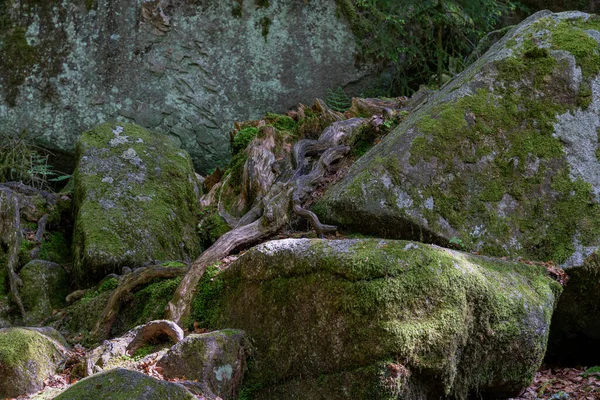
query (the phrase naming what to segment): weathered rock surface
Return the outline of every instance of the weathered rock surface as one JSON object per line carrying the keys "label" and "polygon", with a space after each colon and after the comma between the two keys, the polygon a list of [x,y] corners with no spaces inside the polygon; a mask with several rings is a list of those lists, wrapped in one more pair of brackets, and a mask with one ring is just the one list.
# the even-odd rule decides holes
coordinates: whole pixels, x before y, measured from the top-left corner
{"label": "weathered rock surface", "polygon": [[83,379],[55,398],[57,400],[93,400],[97,399],[116,400],[130,399],[145,400],[195,400],[196,398],[189,391],[179,384],[164,381],[160,381],[138,372],[119,368]]}
{"label": "weathered rock surface", "polygon": [[333,241],[301,239],[267,242],[248,251],[225,271],[217,276],[210,272],[201,284],[192,317],[203,324],[244,329],[255,345],[253,360],[245,379],[249,388],[264,388],[252,395],[257,399],[296,398],[333,399],[396,398],[401,394],[406,399],[440,398],[445,395],[462,400],[475,393],[490,398],[506,398],[517,393],[531,381],[543,358],[554,304],[561,291],[559,284],[551,280],[543,268],[478,256],[413,242],[377,240],[349,240]]}
{"label": "weathered rock surface", "polygon": [[174,146],[166,136],[150,133],[136,125],[107,123],[83,134],[77,144],[77,168],[75,172],[75,194],[76,220],[73,237],[74,276],[81,285],[88,285],[98,281],[109,273],[121,272],[122,266],[138,267],[155,260],[191,260],[200,253],[200,243],[195,231],[199,210],[198,200],[199,186],[188,154]]}
{"label": "weathered rock surface", "polygon": [[0,377],[0,397],[5,398],[16,397],[23,394],[35,392],[43,387],[44,380],[56,373],[59,366],[66,359],[68,352],[65,341],[58,332],[51,328],[8,328],[0,330]]}
{"label": "weathered rock surface", "polygon": [[578,12],[554,14],[540,11],[513,29],[481,58],[411,114],[391,133],[352,166],[346,178],[330,190],[313,209],[324,221],[351,230],[396,238],[420,240],[441,244],[453,241],[470,249],[494,256],[518,256],[541,261],[553,260],[565,267],[579,265],[600,246],[600,174],[598,130],[600,126],[600,17]]}
{"label": "weathered rock surface", "polygon": [[273,0],[267,2],[245,1],[208,1],[196,2],[176,0],[129,1],[115,0],[79,0],[63,3],[54,1],[34,2],[0,2],[0,41],[3,53],[0,59],[0,131],[17,133],[26,130],[48,147],[73,151],[79,133],[106,121],[118,119],[173,136],[191,154],[197,169],[205,171],[229,160],[228,132],[233,121],[257,117],[268,111],[284,111],[300,102],[324,96],[328,88],[335,88],[358,80],[367,73],[355,66],[356,44],[349,25],[338,13],[335,0],[310,3]]}
{"label": "weathered rock surface", "polygon": [[237,330],[222,330],[203,334],[191,334],[171,348],[157,363],[166,378],[179,378],[184,377],[191,381],[197,381],[204,385],[211,393],[225,400],[236,399],[241,385],[246,364],[246,355],[244,347],[245,332]]}
{"label": "weathered rock surface", "polygon": [[56,263],[40,260],[35,260],[30,262],[22,268],[19,274],[23,282],[23,286],[21,290],[21,295],[26,313],[25,318],[25,323],[32,326],[40,323],[45,319],[52,315],[53,310],[58,310],[63,308],[66,303],[65,299],[69,292],[69,288],[70,284],[68,275],[64,268]]}

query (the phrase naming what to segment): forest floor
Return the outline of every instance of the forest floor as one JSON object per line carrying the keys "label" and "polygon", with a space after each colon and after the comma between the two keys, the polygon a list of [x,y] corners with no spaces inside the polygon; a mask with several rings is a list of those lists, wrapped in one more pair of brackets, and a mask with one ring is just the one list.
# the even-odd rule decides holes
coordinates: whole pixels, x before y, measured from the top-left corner
{"label": "forest floor", "polygon": [[600,400],[600,367],[584,368],[558,368],[544,367],[537,372],[533,383],[520,396],[513,399],[512,400],[575,400]]}

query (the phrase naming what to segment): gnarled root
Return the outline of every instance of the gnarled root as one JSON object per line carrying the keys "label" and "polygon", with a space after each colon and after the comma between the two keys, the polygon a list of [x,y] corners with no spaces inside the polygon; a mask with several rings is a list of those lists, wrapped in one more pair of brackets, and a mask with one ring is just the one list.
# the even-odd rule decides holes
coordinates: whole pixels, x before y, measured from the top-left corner
{"label": "gnarled root", "polygon": [[105,339],[109,336],[110,330],[117,316],[121,306],[122,301],[126,294],[133,292],[140,286],[145,285],[158,278],[166,279],[173,278],[184,275],[188,271],[188,267],[174,267],[153,266],[144,268],[136,270],[130,274],[124,276],[107,303],[101,316],[97,322],[92,335],[94,339],[99,341]]}

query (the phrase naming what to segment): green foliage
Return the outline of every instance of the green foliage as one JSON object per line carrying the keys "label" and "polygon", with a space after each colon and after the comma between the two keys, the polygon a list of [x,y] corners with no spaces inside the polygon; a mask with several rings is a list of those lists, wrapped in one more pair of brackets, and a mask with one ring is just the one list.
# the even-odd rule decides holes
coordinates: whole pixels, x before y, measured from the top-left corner
{"label": "green foliage", "polygon": [[464,69],[467,58],[476,47],[476,43],[489,31],[495,28],[505,14],[514,8],[512,0],[413,0],[400,2],[393,0],[336,0],[339,10],[349,21],[354,32],[361,55],[365,58],[377,60],[386,64],[394,64],[401,63],[401,69],[395,76],[392,85],[389,89],[390,94],[399,94],[410,95],[420,84],[433,82],[441,83],[443,75],[456,73]]}
{"label": "green foliage", "polygon": [[244,150],[253,139],[257,136],[258,132],[258,128],[254,127],[246,127],[237,132],[233,138],[232,143],[232,150],[234,156]]}
{"label": "green foliage", "polygon": [[334,92],[329,88],[327,96],[325,99],[326,104],[333,110],[340,112],[345,112],[352,104],[351,98],[347,95],[341,87],[338,87]]}
{"label": "green foliage", "polygon": [[41,189],[49,189],[49,182],[55,182],[64,180],[70,178],[70,175],[61,174],[53,169],[53,166],[48,163],[48,159],[51,153],[32,144],[31,143],[24,130],[19,136],[11,136],[4,134],[0,134],[0,182],[17,181]]}
{"label": "green foliage", "polygon": [[465,244],[464,243],[461,239],[456,237],[452,237],[449,242],[452,246],[459,249],[463,249],[465,248]]}
{"label": "green foliage", "polygon": [[156,347],[156,345],[150,344],[145,344],[145,345],[139,348],[134,352],[133,356],[133,360],[137,362],[138,361],[151,354],[155,351]]}

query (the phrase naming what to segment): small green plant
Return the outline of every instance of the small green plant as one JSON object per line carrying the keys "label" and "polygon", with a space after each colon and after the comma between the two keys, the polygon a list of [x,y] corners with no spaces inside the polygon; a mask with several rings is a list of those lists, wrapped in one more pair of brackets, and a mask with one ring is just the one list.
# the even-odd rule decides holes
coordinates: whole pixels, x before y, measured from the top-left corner
{"label": "small green plant", "polygon": [[452,237],[449,242],[453,247],[459,249],[463,249],[465,248],[465,244],[464,243],[461,239],[456,237]]}
{"label": "small green plant", "polygon": [[41,189],[49,189],[49,182],[59,182],[70,178],[70,175],[63,174],[53,169],[53,166],[48,163],[50,152],[32,144],[27,136],[26,130],[19,135],[15,136],[0,134],[0,182],[16,181]]}
{"label": "small green plant", "polygon": [[134,361],[138,361],[151,354],[154,353],[157,346],[155,345],[150,344],[146,344],[135,351],[132,357]]}
{"label": "small green plant", "polygon": [[334,92],[329,88],[327,96],[325,100],[326,103],[332,110],[340,112],[345,112],[352,104],[352,100],[344,91],[340,86]]}

